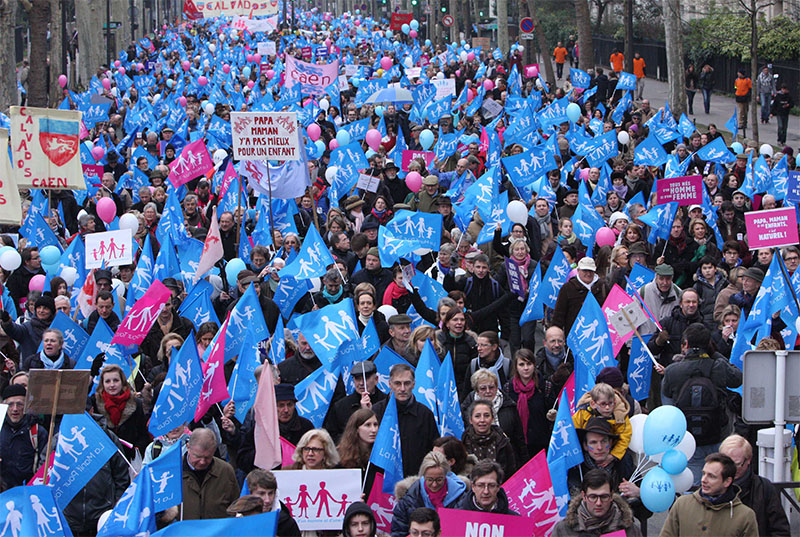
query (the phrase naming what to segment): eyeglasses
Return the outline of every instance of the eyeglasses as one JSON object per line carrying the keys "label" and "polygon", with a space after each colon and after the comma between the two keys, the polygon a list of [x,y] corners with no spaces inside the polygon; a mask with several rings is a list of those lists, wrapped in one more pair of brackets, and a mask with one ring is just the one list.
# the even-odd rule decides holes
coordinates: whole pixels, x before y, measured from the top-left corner
{"label": "eyeglasses", "polygon": [[587,500],[592,503],[597,503],[599,499],[599,501],[604,503],[609,501],[613,495],[609,494],[589,494],[585,496]]}
{"label": "eyeglasses", "polygon": [[433,537],[435,532],[431,531],[420,531],[415,529],[411,529],[408,534],[412,537]]}
{"label": "eyeglasses", "polygon": [[477,489],[493,491],[498,489],[500,484],[491,482],[489,483],[473,483],[472,486]]}
{"label": "eyeglasses", "polygon": [[785,262],[796,262],[800,261],[800,257],[796,256],[785,257]]}
{"label": "eyeglasses", "polygon": [[433,484],[439,484],[444,483],[445,479],[444,477],[440,477],[432,478],[425,477],[425,478],[426,483]]}
{"label": "eyeglasses", "polygon": [[312,447],[307,446],[302,448],[303,453],[313,453],[315,454],[322,453],[326,450],[324,448]]}

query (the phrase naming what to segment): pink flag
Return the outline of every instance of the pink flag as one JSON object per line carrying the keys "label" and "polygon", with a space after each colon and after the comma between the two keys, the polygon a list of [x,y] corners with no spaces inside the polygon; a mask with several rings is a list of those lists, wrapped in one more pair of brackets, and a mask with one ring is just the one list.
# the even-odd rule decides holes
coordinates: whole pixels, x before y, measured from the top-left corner
{"label": "pink flag", "polygon": [[218,335],[215,339],[209,355],[208,361],[203,364],[203,383],[201,388],[201,392],[194,418],[196,422],[202,418],[211,406],[230,397],[227,387],[224,371],[225,332],[227,328],[227,318],[221,327]]}
{"label": "pink flag", "polygon": [[55,449],[53,449],[50,455],[49,464],[46,465],[42,464],[38,470],[27,484],[28,485],[44,485],[44,474],[45,468],[52,468],[55,457]]}
{"label": "pink flag", "polygon": [[280,437],[281,450],[282,456],[282,466],[284,467],[291,466],[294,462],[292,457],[297,447],[284,438]]}
{"label": "pink flag", "polygon": [[237,174],[236,170],[231,161],[229,161],[226,168],[222,179],[222,183],[220,189],[219,199],[223,199],[234,178],[236,178]]}
{"label": "pink flag", "polygon": [[212,213],[210,228],[205,240],[201,256],[193,280],[195,282],[204,274],[214,266],[216,262],[223,258],[224,252],[220,234],[219,226],[217,218],[216,205]]}
{"label": "pink flag", "polygon": [[136,302],[120,324],[110,344],[119,344],[124,346],[141,344],[144,340],[153,324],[165,305],[171,299],[171,292],[158,280],[154,280],[143,296]]}
{"label": "pink flag", "polygon": [[261,374],[254,406],[254,418],[255,423],[254,436],[256,448],[254,462],[254,466],[267,470],[271,470],[282,463],[282,445],[280,437],[274,388],[274,381],[271,366],[267,362]]}
{"label": "pink flag", "polygon": [[573,372],[567,380],[558,396],[558,400],[561,401],[561,392],[566,391],[571,413],[575,413],[576,406],[575,397],[575,376]]}
{"label": "pink flag", "polygon": [[614,532],[601,535],[601,537],[626,537],[627,534],[625,530],[619,530]]}
{"label": "pink flag", "polygon": [[489,512],[441,508],[437,510],[441,521],[441,534],[446,536],[495,535],[504,535],[524,537],[529,537],[536,534],[532,524],[533,520],[524,516],[503,515]]}
{"label": "pink flag", "polygon": [[397,502],[394,496],[382,492],[383,486],[383,473],[376,473],[370,493],[367,499],[367,503],[375,515],[376,521],[377,529],[387,534],[391,534],[391,524],[393,516],[393,510]]}
{"label": "pink flag", "polygon": [[509,507],[523,516],[529,517],[533,522],[533,533],[536,537],[543,536],[549,536],[555,524],[561,520],[544,449],[529,461],[501,486],[508,496]]}
{"label": "pink flag", "polygon": [[176,188],[197,177],[205,174],[208,170],[213,168],[213,163],[204,141],[200,139],[185,146],[181,152],[179,157],[169,164],[170,172],[169,179]]}
{"label": "pink flag", "polygon": [[619,285],[615,284],[612,288],[602,306],[603,313],[606,319],[612,343],[615,358],[625,343],[632,338],[635,331],[631,330],[625,334],[618,334],[615,330],[610,318],[613,314],[617,313],[621,308],[634,302],[634,299],[627,294]]}

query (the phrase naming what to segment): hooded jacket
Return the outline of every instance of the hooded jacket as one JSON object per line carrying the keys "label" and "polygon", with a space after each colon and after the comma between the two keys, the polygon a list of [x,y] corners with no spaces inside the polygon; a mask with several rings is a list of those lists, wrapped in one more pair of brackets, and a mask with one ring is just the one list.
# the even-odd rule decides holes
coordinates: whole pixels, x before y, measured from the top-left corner
{"label": "hooded jacket", "polygon": [[755,513],[750,508],[743,504],[739,496],[740,490],[736,485],[732,485],[736,491],[735,496],[730,501],[714,505],[700,495],[700,491],[696,491],[692,494],[679,497],[670,509],[666,522],[659,537],[698,536],[728,536],[747,537],[759,535]]}
{"label": "hooded jacket", "polygon": [[561,537],[574,536],[581,537],[598,536],[623,530],[627,537],[638,537],[643,535],[634,520],[633,513],[627,502],[618,495],[614,493],[612,508],[614,512],[605,525],[599,528],[590,530],[586,527],[586,522],[579,515],[578,511],[582,501],[582,496],[578,495],[571,500],[565,518],[554,527],[552,537]]}
{"label": "hooded jacket", "polygon": [[[368,505],[363,502],[355,502],[348,507],[346,511],[343,523],[342,532],[343,537],[351,537],[349,530],[349,524],[352,517],[356,515],[366,515],[369,519],[371,523],[371,530],[368,537],[375,537],[377,534],[377,526],[374,514]],[[279,532],[278,535],[282,535]]]}
{"label": "hooded jacket", "polygon": [[[424,486],[424,477],[410,477],[405,480],[411,483],[404,495],[396,487],[395,494],[397,501],[393,513],[391,528],[391,537],[404,537],[408,535],[411,514],[416,508],[423,507],[435,509]],[[447,492],[443,501],[444,508],[454,508],[468,491],[467,482],[450,471],[446,476]]]}

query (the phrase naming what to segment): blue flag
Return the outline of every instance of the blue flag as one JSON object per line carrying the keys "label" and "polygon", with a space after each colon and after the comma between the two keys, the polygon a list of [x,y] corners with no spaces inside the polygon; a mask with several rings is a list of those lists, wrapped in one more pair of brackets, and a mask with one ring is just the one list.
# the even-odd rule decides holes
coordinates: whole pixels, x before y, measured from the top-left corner
{"label": "blue flag", "polygon": [[162,452],[160,456],[146,465],[143,470],[149,473],[149,479],[152,489],[154,512],[160,512],[171,507],[182,503],[182,442],[178,442]]}
{"label": "blue flag", "polygon": [[654,135],[650,135],[636,146],[634,150],[634,163],[637,165],[660,166],[667,161],[667,154],[662,145]]}
{"label": "blue flag", "polygon": [[330,252],[325,245],[322,238],[317,230],[315,226],[310,226],[299,253],[294,261],[285,266],[280,272],[280,277],[291,276],[300,279],[305,279],[324,276],[328,266],[334,264],[334,260]]}
{"label": "blue flag", "polygon": [[567,468],[570,468],[583,462],[584,458],[581,446],[570,411],[570,408],[567,395],[567,390],[562,390],[557,413],[550,440],[547,455],[548,462],[562,457]]}
{"label": "blue flag", "polygon": [[127,488],[114,507],[110,515],[98,533],[96,537],[121,537],[126,536],[135,537],[155,532],[156,528],[152,489],[149,477],[149,472],[141,471]]}
{"label": "blue flag", "polygon": [[403,478],[402,457],[397,408],[394,394],[392,393],[387,404],[372,450],[369,462],[384,470],[383,493],[393,494],[395,484]]}
{"label": "blue flag", "polygon": [[3,525],[0,531],[0,535],[14,537],[40,536],[45,537],[72,537],[72,533],[60,507],[56,505],[52,488],[44,485],[12,487],[0,496],[0,519]]}
{"label": "blue flag", "polygon": [[[60,330],[63,336],[63,348],[67,355],[74,358],[81,355],[88,342],[90,337],[82,327],[63,312],[59,311],[53,320],[49,328]],[[39,349],[43,349],[41,343]]]}
{"label": "blue flag", "polygon": [[246,334],[251,333],[256,344],[270,337],[255,288],[252,283],[231,311],[227,325],[225,336],[226,362],[231,359],[243,344]]}
{"label": "blue flag", "polygon": [[442,226],[443,218],[439,213],[433,214],[421,212],[414,212],[406,210],[399,210],[391,221],[386,224],[386,228],[396,237],[402,237],[416,242],[420,248],[427,248],[434,251],[438,251],[441,243]]}
{"label": "blue flag", "polygon": [[50,484],[53,488],[53,495],[59,508],[64,510],[72,499],[92,478],[117,451],[117,447],[99,425],[87,414],[67,414],[63,416],[60,426],[50,478]]}
{"label": "blue flag", "polygon": [[541,303],[551,308],[554,308],[560,289],[567,280],[571,267],[559,245],[557,245],[550,264],[545,274],[538,294],[540,298]]}
{"label": "blue flag", "polygon": [[76,360],[75,369],[91,369],[92,362],[97,355],[101,353],[115,353],[111,348],[117,346],[110,344],[113,337],[114,333],[103,318],[99,318],[92,333],[86,343],[81,353],[72,357]]}
{"label": "blue flag", "polygon": [[413,392],[416,399],[431,410],[436,418],[437,414],[437,400],[436,396],[437,382],[440,366],[439,359],[430,340],[426,340],[417,365],[417,370],[420,374],[416,377],[415,386]]}
{"label": "blue flag", "polygon": [[410,364],[401,356],[387,346],[383,346],[374,361],[377,370],[378,382],[378,389],[387,394],[391,392],[389,381],[391,368],[396,364],[403,363],[410,366]]}
{"label": "blue flag", "polygon": [[441,436],[453,436],[457,438],[461,438],[464,432],[464,425],[458,398],[457,389],[454,372],[453,360],[449,352],[444,359],[439,369],[436,390],[436,394],[439,422],[439,428]]}
{"label": "blue flag", "polygon": [[658,239],[668,240],[678,207],[678,202],[670,202],[656,206],[646,213],[639,216],[639,220],[650,227],[651,229],[647,239],[650,243],[655,244]]}
{"label": "blue flag", "polygon": [[584,71],[576,68],[570,68],[570,76],[571,84],[576,88],[588,89],[590,85],[591,79],[590,75]]}
{"label": "blue flag", "polygon": [[618,81],[616,86],[616,90],[636,90],[636,76],[633,74],[625,72],[620,72]]}
{"label": "blue flag", "polygon": [[31,218],[26,218],[24,225],[20,229],[20,234],[28,239],[27,246],[36,246],[41,250],[43,247],[52,245],[58,248],[60,252],[64,252],[56,236],[48,224],[40,214],[36,214]]}
{"label": "blue flag", "polygon": [[355,311],[352,298],[347,298],[335,304],[330,304],[320,309],[312,311],[298,317],[296,323],[321,362],[331,364],[338,359],[339,349],[346,343],[356,341],[360,343],[361,339],[355,319]]}
{"label": "blue flag", "polygon": [[203,374],[193,332],[186,340],[179,350],[173,352],[170,360],[168,372],[160,391],[147,429],[154,437],[165,434],[179,425],[193,421],[200,395],[200,391],[203,381]]}
{"label": "blue flag", "polygon": [[236,411],[235,415],[238,422],[243,423],[247,412],[254,405],[258,384],[254,374],[256,369],[261,363],[259,358],[258,341],[252,331],[247,331],[238,352],[238,358],[228,384],[228,392],[235,403]]}
{"label": "blue flag", "polygon": [[274,537],[276,533],[279,511],[271,511],[271,512],[245,517],[197,520],[174,522],[158,532],[151,534],[151,537],[185,537],[190,535],[196,537],[228,536],[245,537]]}
{"label": "blue flag", "polygon": [[295,395],[297,399],[296,407],[299,415],[311,421],[315,427],[321,427],[328,410],[339,376],[339,370],[332,372],[325,365],[317,369],[295,386]]}
{"label": "blue flag", "polygon": [[696,153],[699,158],[704,161],[708,161],[723,164],[731,162],[736,160],[736,157],[727,148],[723,137],[718,137],[701,148]]}
{"label": "blue flag", "polygon": [[[633,338],[628,369],[628,380],[630,388],[630,392],[633,399],[640,401],[648,398],[649,393],[653,368],[652,363],[648,349],[643,345],[639,338]],[[652,336],[652,333],[642,336],[646,343]]]}
{"label": "blue flag", "polygon": [[576,401],[594,386],[597,373],[604,367],[617,365],[613,357],[613,350],[607,323],[600,306],[594,296],[590,292],[586,297],[577,317],[567,337],[567,344],[572,351],[575,359],[575,395]]}
{"label": "blue flag", "polygon": [[519,320],[520,327],[525,323],[533,320],[544,319],[543,314],[542,301],[538,299],[541,286],[541,264],[537,263],[529,283],[529,293],[525,308]]}
{"label": "blue flag", "polygon": [[[192,293],[184,299],[179,308],[180,315],[191,320],[196,330],[205,322],[215,322],[219,327],[221,324],[212,305],[211,296],[211,290],[205,291],[205,286],[201,286],[204,292]],[[200,280],[195,284],[195,289],[204,284],[211,285],[205,280]]]}
{"label": "blue flag", "polygon": [[635,263],[628,278],[629,282],[626,286],[625,292],[629,295],[632,295],[631,285],[638,293],[644,285],[651,282],[655,277],[655,272],[646,267],[639,264],[640,263]]}
{"label": "blue flag", "polygon": [[279,317],[277,322],[275,331],[271,339],[267,357],[270,362],[274,365],[277,365],[285,360],[285,344],[284,325],[283,318]]}
{"label": "blue flag", "polygon": [[733,114],[729,120],[723,126],[728,129],[732,134],[732,140],[735,141],[738,133],[738,109],[734,108]]}
{"label": "blue flag", "polygon": [[74,286],[78,287],[82,285],[85,280],[87,272],[85,265],[85,249],[83,241],[80,236],[76,236],[61,256],[57,271],[60,275],[65,267],[73,267],[77,272],[77,277]]}

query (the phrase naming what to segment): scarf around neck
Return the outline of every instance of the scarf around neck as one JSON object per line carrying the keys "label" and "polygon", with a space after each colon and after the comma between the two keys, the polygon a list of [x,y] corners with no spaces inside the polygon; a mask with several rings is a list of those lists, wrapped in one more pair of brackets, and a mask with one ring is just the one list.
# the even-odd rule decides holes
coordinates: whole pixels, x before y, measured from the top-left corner
{"label": "scarf around neck", "polygon": [[523,295],[527,294],[528,290],[528,284],[529,266],[531,259],[530,254],[527,254],[523,260],[519,260],[512,256],[510,258],[519,268],[522,275],[521,281],[523,293]]}
{"label": "scarf around neck", "polygon": [[59,355],[56,360],[51,360],[45,353],[43,349],[39,355],[45,369],[49,370],[56,369],[62,369],[64,362],[64,355],[63,350]]}
{"label": "scarf around neck", "polygon": [[522,383],[521,379],[515,376],[512,381],[512,383],[514,390],[518,395],[517,406],[518,413],[520,417],[524,439],[525,438],[526,444],[528,440],[528,422],[530,415],[528,404],[528,400],[535,394],[536,385],[533,378],[526,384]]}
{"label": "scarf around neck", "polygon": [[104,391],[102,393],[103,400],[106,411],[113,426],[116,427],[120,424],[121,417],[124,409],[131,394],[130,388],[126,388],[123,392],[117,395],[112,395]]}

